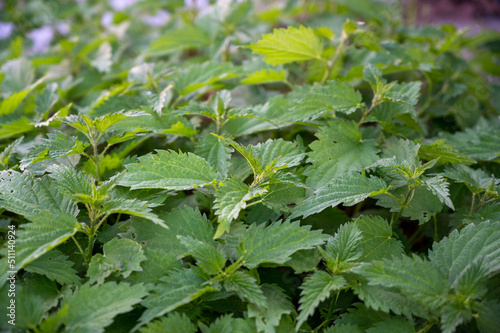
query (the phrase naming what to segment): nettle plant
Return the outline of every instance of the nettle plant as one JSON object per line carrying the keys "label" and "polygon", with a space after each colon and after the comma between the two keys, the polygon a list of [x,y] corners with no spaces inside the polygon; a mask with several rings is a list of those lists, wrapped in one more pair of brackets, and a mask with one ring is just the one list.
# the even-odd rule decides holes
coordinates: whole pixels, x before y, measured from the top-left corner
{"label": "nettle plant", "polygon": [[[71,21],[71,34],[57,38],[46,53],[30,53],[22,31],[1,43],[0,160],[0,228],[4,233],[0,264],[1,328],[15,332],[328,332],[499,332],[500,301],[500,137],[498,67],[498,33],[485,31],[473,37],[453,27],[409,27],[402,22],[399,9],[382,1],[289,1],[273,8],[251,1],[219,1],[200,12],[174,0],[162,7],[154,1],[142,1],[114,13],[113,21],[102,27],[100,13],[110,9],[102,2],[67,3],[50,7],[49,22]],[[9,4],[5,10],[21,30],[36,26],[35,14],[48,3],[33,1],[27,6]],[[4,311],[9,303],[7,277],[16,271],[15,326],[7,322]],[[163,27],[148,27],[141,19],[159,9],[170,11],[170,18]],[[15,231],[15,243],[7,238],[7,231]]]}

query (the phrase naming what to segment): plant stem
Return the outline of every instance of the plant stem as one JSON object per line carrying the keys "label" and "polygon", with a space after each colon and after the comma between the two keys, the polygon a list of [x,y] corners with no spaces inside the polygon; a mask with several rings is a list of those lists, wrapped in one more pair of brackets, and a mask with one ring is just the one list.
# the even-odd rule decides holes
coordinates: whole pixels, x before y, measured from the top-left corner
{"label": "plant stem", "polygon": [[331,61],[327,62],[327,69],[326,69],[322,79],[319,84],[324,84],[330,75],[333,67],[338,59],[339,56],[345,45],[345,43],[348,37],[348,35],[343,31],[342,33],[340,42]]}
{"label": "plant stem", "polygon": [[76,239],[73,235],[71,237],[74,242],[79,250],[81,255],[84,257],[85,260],[85,253]]}

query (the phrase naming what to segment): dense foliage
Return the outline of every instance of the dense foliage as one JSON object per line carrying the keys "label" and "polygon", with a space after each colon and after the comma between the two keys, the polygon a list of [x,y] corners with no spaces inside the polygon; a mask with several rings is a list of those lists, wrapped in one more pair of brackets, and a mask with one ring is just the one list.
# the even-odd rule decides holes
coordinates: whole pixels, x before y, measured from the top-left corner
{"label": "dense foliage", "polygon": [[[0,41],[0,195],[2,242],[0,279],[1,329],[16,332],[275,332],[500,332],[500,136],[499,33],[488,31],[472,36],[454,27],[408,27],[396,4],[366,0],[256,2],[252,1],[132,1],[40,1],[5,1],[1,19],[15,25],[11,36]],[[15,326],[7,322],[5,311],[9,302],[9,271],[17,271],[15,291]],[[32,39],[45,31],[52,33],[45,44]]]}

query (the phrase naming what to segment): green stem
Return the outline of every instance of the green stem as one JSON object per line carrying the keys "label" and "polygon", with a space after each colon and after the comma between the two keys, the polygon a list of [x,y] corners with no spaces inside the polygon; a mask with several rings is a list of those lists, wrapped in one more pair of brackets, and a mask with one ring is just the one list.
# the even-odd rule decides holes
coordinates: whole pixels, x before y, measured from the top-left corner
{"label": "green stem", "polygon": [[424,333],[428,331],[434,324],[433,322],[428,322],[426,325],[416,332],[417,333]]}
{"label": "green stem", "polygon": [[345,45],[345,43],[348,37],[348,35],[343,31],[342,33],[340,42],[331,61],[327,62],[327,67],[323,76],[320,82],[320,84],[324,84],[330,75],[331,71],[342,51]]}
{"label": "green stem", "polygon": [[81,255],[85,258],[85,253],[76,239],[73,235],[71,237],[74,242],[79,250]]}

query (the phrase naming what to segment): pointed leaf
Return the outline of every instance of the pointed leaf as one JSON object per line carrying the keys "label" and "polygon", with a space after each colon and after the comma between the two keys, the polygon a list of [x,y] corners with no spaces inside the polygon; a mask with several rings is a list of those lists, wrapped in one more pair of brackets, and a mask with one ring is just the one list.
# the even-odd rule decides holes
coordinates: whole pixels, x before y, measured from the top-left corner
{"label": "pointed leaf", "polygon": [[151,322],[145,327],[140,328],[140,333],[196,333],[197,329],[196,327],[185,313],[171,312],[159,320]]}
{"label": "pointed leaf", "polygon": [[309,249],[324,242],[324,238],[319,231],[311,231],[309,226],[301,227],[298,222],[282,222],[284,223],[276,222],[265,228],[263,224],[258,225],[252,224],[244,233],[238,247],[238,253],[242,259],[243,265],[251,269],[256,267],[262,263],[273,263],[282,264],[289,260],[291,255],[295,252],[301,249]]}
{"label": "pointed leaf", "polygon": [[333,237],[330,237],[325,247],[323,254],[327,263],[327,267],[334,272],[340,272],[348,270],[353,267],[351,263],[356,261],[361,258],[362,254],[361,245],[362,234],[359,228],[356,224],[351,222],[341,225]]}
{"label": "pointed leaf", "polygon": [[351,206],[366,199],[366,198],[383,193],[387,191],[387,185],[385,181],[379,178],[372,176],[369,178],[356,172],[349,172],[351,173],[342,174],[339,178],[335,179],[335,183],[330,184],[317,190],[312,196],[308,198],[301,204],[297,206],[290,218],[291,219],[301,216],[305,217],[322,211],[328,207],[334,207],[342,203],[346,206]]}
{"label": "pointed leaf", "polygon": [[451,200],[448,188],[449,184],[441,175],[439,175],[424,181],[425,186],[444,204],[445,204],[449,207],[454,210],[454,206]]}
{"label": "pointed leaf", "polygon": [[304,281],[300,288],[302,289],[300,302],[301,304],[299,309],[300,313],[297,319],[296,329],[299,329],[309,316],[313,314],[319,303],[330,297],[332,291],[340,290],[347,286],[347,283],[343,277],[339,275],[333,276],[324,271],[316,271]]}
{"label": "pointed leaf", "polygon": [[61,284],[71,284],[80,280],[80,277],[77,276],[77,271],[71,267],[75,265],[74,262],[67,260],[68,256],[57,250],[51,250],[24,267],[25,270],[29,272],[36,273],[47,276],[50,279],[56,281]]}
{"label": "pointed leaf", "polygon": [[262,290],[258,285],[254,277],[243,271],[237,271],[232,275],[224,281],[224,286],[227,291],[234,291],[241,298],[257,306],[266,308],[268,306],[266,298]]}
{"label": "pointed leaf", "polygon": [[286,29],[275,29],[272,34],[263,35],[261,39],[256,43],[249,46],[254,52],[263,55],[266,62],[272,65],[276,65],[299,61],[304,61],[314,59],[321,59],[321,55],[323,50],[323,44],[319,38],[311,28],[300,26],[299,28],[289,27]]}
{"label": "pointed leaf", "polygon": [[222,272],[223,269],[227,260],[222,250],[212,243],[206,243],[188,236],[178,236],[180,243],[187,247],[187,252],[195,259],[199,268],[207,274],[216,275]]}
{"label": "pointed leaf", "polygon": [[359,260],[368,262],[374,260],[378,260],[386,258],[399,257],[403,252],[403,247],[400,241],[392,237],[392,228],[386,220],[378,216],[370,216],[366,215],[354,220],[359,227],[362,233],[363,239],[361,243],[361,248],[363,252],[363,257]]}
{"label": "pointed leaf", "polygon": [[430,161],[439,157],[438,164],[447,163],[454,163],[461,164],[470,165],[475,163],[475,161],[469,157],[456,151],[454,146],[444,143],[447,141],[444,139],[434,141],[432,144],[424,144],[420,146],[418,153],[420,158],[425,160]]}
{"label": "pointed leaf", "polygon": [[277,71],[272,69],[266,69],[264,68],[260,70],[252,73],[248,75],[245,79],[241,80],[241,84],[247,84],[251,85],[256,84],[260,84],[276,82],[286,82],[286,71],[284,70]]}
{"label": "pointed leaf", "polygon": [[231,154],[233,150],[226,141],[212,135],[207,135],[198,141],[195,151],[195,154],[205,159],[209,164],[213,166],[215,170],[219,173],[222,178],[226,178],[227,177],[230,164],[230,160]]}
{"label": "pointed leaf", "polygon": [[127,283],[108,282],[102,285],[96,285],[91,287],[89,284],[85,284],[78,289],[71,295],[67,296],[63,301],[61,309],[67,308],[67,314],[64,319],[67,331],[78,333],[101,333],[105,331],[105,327],[110,325],[116,315],[131,311],[134,305],[140,302],[142,298],[148,294],[143,285],[139,284],[131,286]]}
{"label": "pointed leaf", "polygon": [[130,189],[157,188],[176,190],[184,190],[196,187],[202,187],[215,181],[217,176],[214,169],[202,158],[191,153],[184,154],[171,151],[158,150],[156,155],[151,154],[139,157],[139,163],[129,164],[125,165],[128,171],[119,181],[119,185],[132,187]]}

